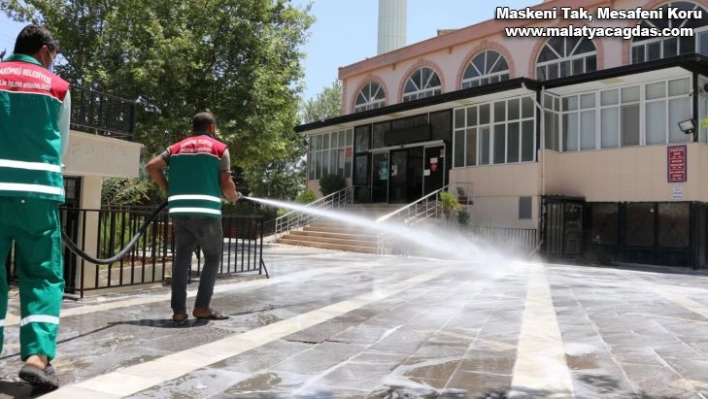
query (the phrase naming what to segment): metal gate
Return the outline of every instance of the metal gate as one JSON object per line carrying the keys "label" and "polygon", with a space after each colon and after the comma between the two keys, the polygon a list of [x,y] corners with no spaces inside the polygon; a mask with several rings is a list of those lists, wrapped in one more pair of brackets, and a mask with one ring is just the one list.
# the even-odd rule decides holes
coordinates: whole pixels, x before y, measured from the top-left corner
{"label": "metal gate", "polygon": [[542,251],[548,259],[577,259],[582,255],[583,247],[583,224],[585,203],[584,199],[561,196],[542,196],[542,224],[541,229]]}

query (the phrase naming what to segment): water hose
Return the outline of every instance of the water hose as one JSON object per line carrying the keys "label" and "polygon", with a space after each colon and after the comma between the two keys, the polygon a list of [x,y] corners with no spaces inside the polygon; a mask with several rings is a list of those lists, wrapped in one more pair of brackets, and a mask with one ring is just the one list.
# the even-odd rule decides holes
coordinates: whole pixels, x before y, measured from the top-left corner
{"label": "water hose", "polygon": [[110,264],[120,260],[133,248],[140,238],[140,237],[144,235],[150,225],[163,209],[167,206],[168,202],[166,200],[154,210],[144,222],[136,234],[127,245],[127,246],[111,258],[103,259],[95,258],[80,249],[63,230],[62,235],[64,245],[75,254],[89,262],[96,264]]}

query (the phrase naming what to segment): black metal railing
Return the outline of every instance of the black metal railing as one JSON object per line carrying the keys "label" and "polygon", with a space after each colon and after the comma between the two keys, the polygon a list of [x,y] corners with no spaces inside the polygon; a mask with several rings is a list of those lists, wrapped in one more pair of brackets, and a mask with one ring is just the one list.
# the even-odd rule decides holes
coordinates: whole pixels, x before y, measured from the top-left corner
{"label": "black metal railing", "polygon": [[[163,282],[170,274],[175,251],[173,226],[164,210],[149,226],[144,236],[138,240],[134,248],[117,262],[106,265],[95,265],[65,250],[64,255],[64,272],[66,283],[65,293],[82,297],[89,291]],[[153,208],[145,207],[116,207],[100,209],[74,209],[62,207],[62,225],[66,233],[71,236],[79,248],[100,259],[110,258],[124,248],[152,212]],[[219,267],[218,274],[229,274],[247,272],[267,273],[262,259],[264,234],[267,224],[262,216],[247,216],[223,215],[224,235],[223,253]],[[197,250],[197,259],[192,264],[190,275],[199,275],[203,263]]]}
{"label": "black metal railing", "polygon": [[132,101],[104,93],[76,86],[71,86],[71,124],[73,129],[105,136],[123,138],[131,138],[134,131],[136,103]]}

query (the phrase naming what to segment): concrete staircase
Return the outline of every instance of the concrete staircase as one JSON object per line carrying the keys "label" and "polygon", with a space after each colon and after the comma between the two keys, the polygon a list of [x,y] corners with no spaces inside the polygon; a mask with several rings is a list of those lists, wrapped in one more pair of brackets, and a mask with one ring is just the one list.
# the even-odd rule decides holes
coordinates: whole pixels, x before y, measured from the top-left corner
{"label": "concrete staircase", "polygon": [[[290,231],[277,240],[278,243],[296,246],[302,246],[363,253],[377,253],[377,232],[359,226],[329,219],[320,218],[307,227]],[[368,219],[374,224],[377,218],[405,206],[405,204],[351,204],[341,211]]]}

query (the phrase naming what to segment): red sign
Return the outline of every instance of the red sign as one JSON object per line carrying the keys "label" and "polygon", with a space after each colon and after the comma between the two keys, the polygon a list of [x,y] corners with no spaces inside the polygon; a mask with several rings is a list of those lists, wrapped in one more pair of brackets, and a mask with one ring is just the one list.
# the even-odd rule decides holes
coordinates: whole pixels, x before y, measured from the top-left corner
{"label": "red sign", "polygon": [[352,147],[346,147],[345,150],[345,156],[347,157],[351,157],[352,155]]}
{"label": "red sign", "polygon": [[679,145],[677,146],[669,146],[667,149],[667,165],[668,181],[669,183],[682,182],[687,182],[687,165],[686,161],[687,155],[687,145]]}
{"label": "red sign", "polygon": [[437,165],[439,164],[435,163],[431,163],[430,165],[430,169],[434,172],[437,171]]}

